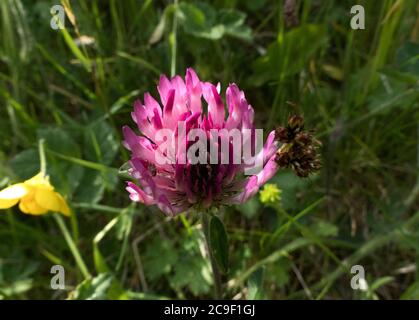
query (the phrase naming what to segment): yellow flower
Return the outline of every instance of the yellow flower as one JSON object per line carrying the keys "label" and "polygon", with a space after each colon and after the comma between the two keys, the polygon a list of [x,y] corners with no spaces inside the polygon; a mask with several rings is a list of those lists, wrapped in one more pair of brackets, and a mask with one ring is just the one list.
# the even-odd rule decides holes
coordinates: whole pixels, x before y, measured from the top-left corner
{"label": "yellow flower", "polygon": [[12,185],[0,191],[0,209],[6,209],[13,206],[19,202],[19,209],[26,214],[39,215],[45,214],[50,211],[61,212],[63,215],[70,216],[70,210],[64,198],[58,193],[54,191],[54,187],[49,183],[49,177],[41,173],[40,173],[30,179],[23,182]]}
{"label": "yellow flower", "polygon": [[265,184],[264,188],[260,192],[260,201],[265,204],[272,204],[280,202],[281,198],[281,191],[277,186],[276,184]]}

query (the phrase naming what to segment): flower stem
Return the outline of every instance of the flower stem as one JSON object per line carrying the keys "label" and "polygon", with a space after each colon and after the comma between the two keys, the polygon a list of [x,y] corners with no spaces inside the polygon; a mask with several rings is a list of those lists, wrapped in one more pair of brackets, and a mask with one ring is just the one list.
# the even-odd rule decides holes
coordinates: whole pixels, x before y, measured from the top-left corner
{"label": "flower stem", "polygon": [[81,256],[79,251],[72,238],[67,228],[65,223],[62,218],[62,217],[57,214],[53,214],[54,217],[66,241],[70,250],[71,251],[76,262],[79,268],[85,279],[87,279],[91,277],[91,276]]}
{"label": "flower stem", "polygon": [[40,139],[39,142],[38,148],[39,152],[40,162],[40,171],[45,177],[46,173],[46,160],[44,146],[44,139]]}
{"label": "flower stem", "polygon": [[208,216],[209,214],[204,212],[202,216],[203,228],[208,254],[210,261],[212,269],[212,274],[215,288],[214,293],[214,298],[217,299],[222,299],[222,287],[221,274],[218,267],[216,262],[212,254],[212,251],[210,246],[209,235],[209,220]]}
{"label": "flower stem", "polygon": [[171,77],[175,76],[176,70],[176,66],[177,36],[177,16],[178,4],[178,0],[174,0],[174,14],[173,18],[172,31],[170,35],[171,49],[172,49],[171,56]]}

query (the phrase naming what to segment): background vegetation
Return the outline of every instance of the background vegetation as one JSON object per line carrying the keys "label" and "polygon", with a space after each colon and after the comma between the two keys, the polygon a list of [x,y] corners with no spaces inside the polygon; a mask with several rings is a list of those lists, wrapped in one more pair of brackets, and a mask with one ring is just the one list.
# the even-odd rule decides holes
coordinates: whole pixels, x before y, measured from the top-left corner
{"label": "background vegetation", "polygon": [[[419,95],[419,5],[415,0],[353,1],[310,0],[282,1],[254,0],[177,1],[128,0],[120,1],[61,1],[66,8],[65,30],[52,30],[50,9],[57,1],[1,0],[0,10],[0,188],[33,176],[39,171],[38,140],[44,138],[47,156],[47,169],[56,188],[66,197],[76,216],[65,221],[93,278],[84,279],[52,215],[35,217],[22,214],[16,207],[0,213],[0,299],[129,298],[212,298],[212,285],[209,263],[203,257],[203,240],[199,216],[185,214],[171,221],[155,208],[131,204],[125,190],[124,178],[118,177],[118,168],[129,159],[121,144],[121,125],[131,123],[130,114],[133,100],[149,90],[155,95],[159,74],[182,74],[191,65],[204,80],[221,83],[224,90],[231,81],[240,86],[255,109],[258,127],[268,131],[286,120],[287,116],[296,110],[304,114],[307,126],[316,129],[316,137],[322,141],[323,171],[309,179],[299,179],[284,170],[272,180],[281,190],[281,201],[271,205],[262,204],[258,195],[245,205],[227,208],[220,213],[228,231],[230,246],[230,271],[225,278],[225,298],[310,299],[419,299],[419,222],[418,203],[419,181],[418,107]],[[350,267],[356,264],[364,266],[369,289],[364,292],[350,289]],[[366,30],[351,30],[349,9],[356,4],[364,5],[366,15]],[[55,291],[50,288],[51,268],[55,263],[65,266],[67,289]]]}

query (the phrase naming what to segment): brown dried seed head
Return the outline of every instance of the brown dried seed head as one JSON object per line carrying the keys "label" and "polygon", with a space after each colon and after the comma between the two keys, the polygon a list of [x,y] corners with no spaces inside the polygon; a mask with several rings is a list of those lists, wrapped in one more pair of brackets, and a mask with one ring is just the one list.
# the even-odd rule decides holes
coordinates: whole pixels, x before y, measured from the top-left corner
{"label": "brown dried seed head", "polygon": [[284,144],[277,153],[276,161],[280,167],[286,168],[290,168],[300,177],[306,177],[312,173],[319,170],[321,166],[321,164],[317,148],[321,143],[313,137],[313,131],[303,131],[304,125],[304,121],[302,117],[297,115],[293,115],[288,120],[287,128],[281,127],[276,130],[276,139]]}
{"label": "brown dried seed head", "polygon": [[293,115],[289,117],[288,121],[288,125],[289,129],[297,133],[303,130],[304,126],[304,121],[302,117],[298,115]]}
{"label": "brown dried seed head", "polygon": [[280,167],[288,167],[290,164],[290,157],[288,153],[286,152],[279,152],[276,157],[276,161]]}
{"label": "brown dried seed head", "polygon": [[301,132],[296,135],[295,139],[297,143],[303,145],[307,145],[311,143],[313,139],[311,134],[310,134],[306,132]]}
{"label": "brown dried seed head", "polygon": [[290,142],[290,140],[288,136],[288,130],[284,127],[280,127],[275,130],[275,139],[281,142],[285,143]]}

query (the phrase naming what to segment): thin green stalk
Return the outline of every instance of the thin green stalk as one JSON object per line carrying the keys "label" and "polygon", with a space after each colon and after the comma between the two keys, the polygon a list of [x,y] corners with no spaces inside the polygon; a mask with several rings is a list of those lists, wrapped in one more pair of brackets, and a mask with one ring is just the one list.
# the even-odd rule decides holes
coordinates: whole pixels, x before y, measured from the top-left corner
{"label": "thin green stalk", "polygon": [[178,1],[174,0],[174,12],[172,30],[170,37],[171,47],[172,45],[171,60],[171,77],[175,76],[176,70],[176,61],[177,41],[177,9]]}
{"label": "thin green stalk", "polygon": [[215,288],[214,293],[214,298],[217,299],[222,299],[222,287],[221,274],[218,267],[216,262],[212,254],[209,238],[209,222],[208,213],[204,213],[202,216],[203,230],[205,238],[208,254],[209,256],[212,269],[212,274]]}
{"label": "thin green stalk", "polygon": [[[69,232],[62,218],[57,214],[53,214],[54,217],[68,245],[72,253],[81,272],[86,279],[91,277],[91,276],[83,260],[82,259],[78,249],[74,242],[74,241]],[[46,159],[44,145],[44,140],[40,138],[39,143],[40,170],[43,175],[46,175]],[[73,227],[74,235],[77,239],[78,234],[77,227],[77,222],[74,215],[72,213],[72,223]]]}
{"label": "thin green stalk", "polygon": [[85,279],[87,279],[91,277],[91,275],[88,270],[81,256],[79,251],[72,238],[67,228],[65,223],[60,215],[56,214],[53,214],[54,218],[58,225],[67,243],[69,248],[72,253],[75,260],[79,269],[83,275]]}
{"label": "thin green stalk", "polygon": [[44,146],[44,139],[40,139],[39,142],[38,151],[39,149],[40,165],[40,171],[45,177],[46,173],[46,160]]}

